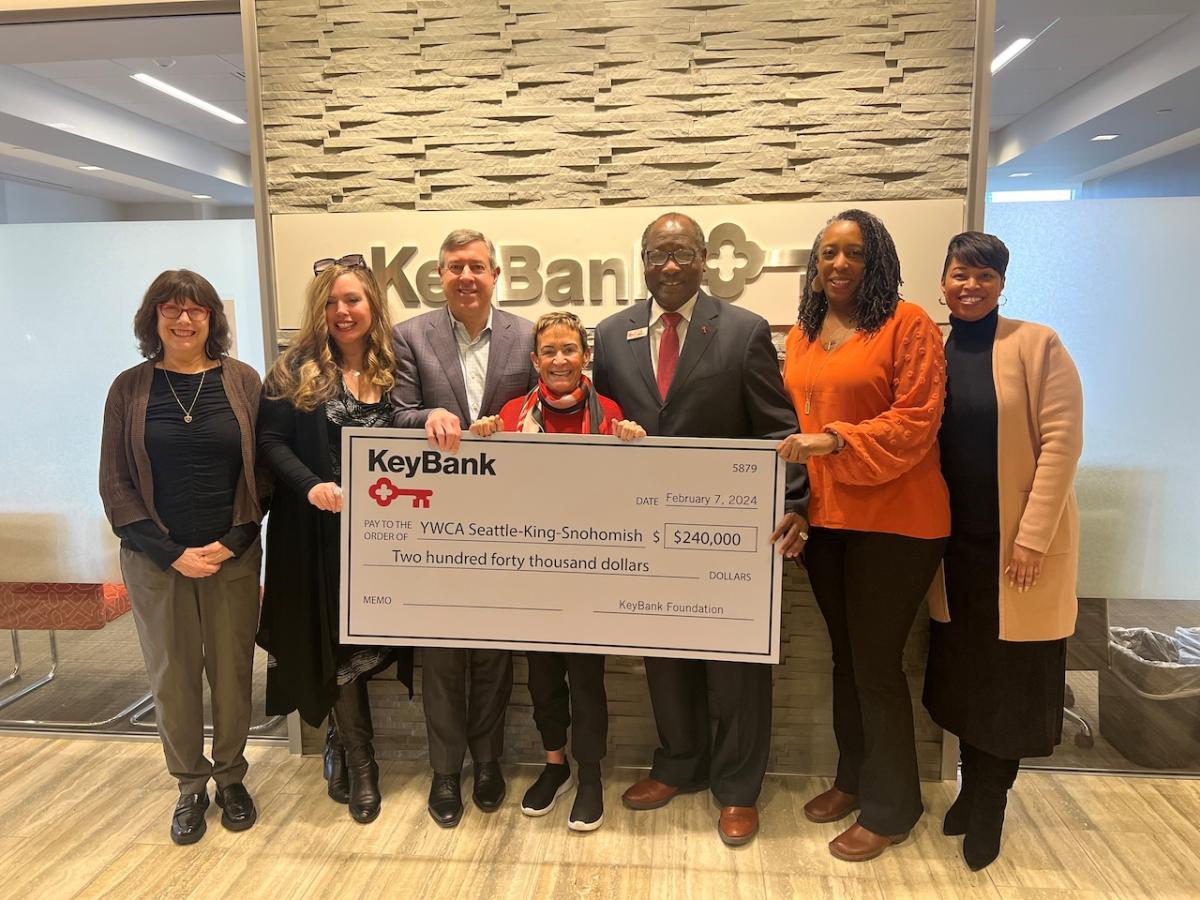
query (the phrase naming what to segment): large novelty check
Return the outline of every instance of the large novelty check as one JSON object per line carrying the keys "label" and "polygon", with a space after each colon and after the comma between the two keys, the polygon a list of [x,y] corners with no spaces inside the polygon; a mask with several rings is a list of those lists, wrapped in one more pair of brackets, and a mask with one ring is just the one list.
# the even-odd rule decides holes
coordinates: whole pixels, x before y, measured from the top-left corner
{"label": "large novelty check", "polygon": [[488,439],[465,438],[457,455],[431,450],[422,431],[344,428],[341,598],[342,643],[520,649],[778,662],[782,563],[769,538],[783,511],[784,471],[773,442],[650,438],[629,445],[609,437],[498,435]]}

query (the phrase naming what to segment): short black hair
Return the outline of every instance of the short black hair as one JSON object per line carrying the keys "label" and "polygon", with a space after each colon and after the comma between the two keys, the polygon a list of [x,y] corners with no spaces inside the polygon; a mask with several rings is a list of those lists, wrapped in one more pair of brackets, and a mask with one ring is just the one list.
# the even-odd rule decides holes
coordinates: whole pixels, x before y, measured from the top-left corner
{"label": "short black hair", "polygon": [[694,218],[686,214],[678,212],[668,212],[657,217],[648,224],[643,232],[641,240],[641,253],[645,255],[649,235],[655,225],[667,218],[677,218],[688,223],[699,251],[706,251],[706,241],[704,231]]}
{"label": "short black hair", "polygon": [[957,234],[949,243],[942,272],[943,280],[953,260],[975,268],[991,268],[1004,278],[1010,255],[1008,248],[998,237],[985,233],[973,231]]}

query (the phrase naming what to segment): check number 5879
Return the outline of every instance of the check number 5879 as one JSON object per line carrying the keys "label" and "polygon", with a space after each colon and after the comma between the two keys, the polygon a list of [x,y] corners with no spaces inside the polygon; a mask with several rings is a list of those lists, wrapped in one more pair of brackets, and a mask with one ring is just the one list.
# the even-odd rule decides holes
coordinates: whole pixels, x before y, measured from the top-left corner
{"label": "check number 5879", "polygon": [[666,523],[664,527],[664,548],[671,550],[695,550],[709,552],[718,551],[753,552],[757,550],[757,528],[753,526],[671,523]]}

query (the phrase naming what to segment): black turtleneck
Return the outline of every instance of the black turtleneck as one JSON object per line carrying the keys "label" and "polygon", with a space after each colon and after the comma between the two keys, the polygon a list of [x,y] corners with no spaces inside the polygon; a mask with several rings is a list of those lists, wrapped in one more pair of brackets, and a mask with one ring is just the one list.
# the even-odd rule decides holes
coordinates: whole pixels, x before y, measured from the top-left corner
{"label": "black turtleneck", "polygon": [[945,347],[947,366],[947,399],[939,437],[942,469],[949,489],[953,531],[979,535],[993,535],[999,533],[997,457],[998,451],[998,412],[992,365],[993,347],[998,321],[998,310],[973,323],[950,316],[951,332]]}

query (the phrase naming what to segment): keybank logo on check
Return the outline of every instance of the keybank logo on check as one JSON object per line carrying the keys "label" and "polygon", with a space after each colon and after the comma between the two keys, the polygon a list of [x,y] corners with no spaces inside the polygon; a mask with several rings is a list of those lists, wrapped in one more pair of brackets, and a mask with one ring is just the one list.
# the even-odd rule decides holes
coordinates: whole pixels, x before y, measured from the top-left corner
{"label": "keybank logo on check", "polygon": [[403,475],[406,479],[419,475],[458,475],[495,476],[494,459],[482,451],[478,456],[444,455],[435,450],[427,450],[418,455],[405,455],[378,449],[368,450],[368,470],[374,472],[384,472]]}

